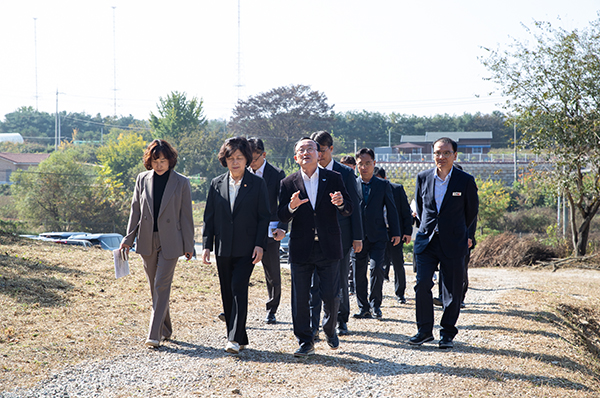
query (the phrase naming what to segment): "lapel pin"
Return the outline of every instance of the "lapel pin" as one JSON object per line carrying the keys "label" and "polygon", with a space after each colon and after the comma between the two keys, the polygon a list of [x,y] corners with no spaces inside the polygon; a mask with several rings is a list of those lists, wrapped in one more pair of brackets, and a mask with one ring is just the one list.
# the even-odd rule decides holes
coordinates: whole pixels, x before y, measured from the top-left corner
{"label": "lapel pin", "polygon": [[247,187],[247,184],[244,184],[244,187]]}

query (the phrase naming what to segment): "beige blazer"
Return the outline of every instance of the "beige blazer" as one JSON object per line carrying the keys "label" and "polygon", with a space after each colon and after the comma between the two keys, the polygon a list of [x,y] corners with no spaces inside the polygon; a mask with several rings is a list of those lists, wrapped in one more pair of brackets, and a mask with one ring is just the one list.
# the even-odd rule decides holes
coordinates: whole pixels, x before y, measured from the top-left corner
{"label": "beige blazer", "polygon": [[[163,255],[167,260],[179,257],[186,253],[194,253],[194,226],[191,201],[191,189],[189,181],[186,177],[170,169],[170,175],[163,196],[159,213],[156,217],[158,224],[158,231]],[[137,178],[132,201],[126,236],[122,239],[124,244],[132,246],[137,236],[136,252],[141,255],[151,255],[154,216],[153,211],[153,179],[154,171],[150,170],[139,174]]]}

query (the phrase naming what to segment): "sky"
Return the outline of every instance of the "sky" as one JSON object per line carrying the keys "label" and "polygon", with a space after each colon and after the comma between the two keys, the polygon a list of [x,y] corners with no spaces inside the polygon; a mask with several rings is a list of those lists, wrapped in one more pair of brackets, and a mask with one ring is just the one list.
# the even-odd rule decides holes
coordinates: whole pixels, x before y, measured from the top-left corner
{"label": "sky", "polygon": [[31,106],[45,112],[61,111],[148,118],[151,112],[157,114],[159,99],[174,91],[185,92],[188,97],[202,99],[207,119],[229,119],[238,99],[246,99],[282,86],[302,84],[325,94],[336,112],[361,111],[427,116],[439,114],[488,113],[501,109],[502,98],[494,84],[484,79],[489,74],[480,61],[488,54],[483,48],[502,49],[514,39],[521,41],[529,38],[525,26],[532,27],[535,20],[546,21],[569,30],[586,28],[592,20],[599,18],[600,0],[419,0],[301,0],[171,0],[167,2],[150,0],[18,0],[0,2],[0,119],[23,106]]}

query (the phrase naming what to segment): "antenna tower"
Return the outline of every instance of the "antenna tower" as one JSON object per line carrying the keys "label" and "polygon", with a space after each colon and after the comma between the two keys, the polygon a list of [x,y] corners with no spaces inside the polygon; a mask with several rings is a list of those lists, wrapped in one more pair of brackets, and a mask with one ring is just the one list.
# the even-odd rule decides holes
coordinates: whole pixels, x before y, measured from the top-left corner
{"label": "antenna tower", "polygon": [[116,77],[116,25],[115,12],[116,6],[112,6],[113,12],[113,70],[113,74],[114,86],[113,90],[114,94],[114,115],[116,118],[117,114],[117,101],[116,96],[117,92]]}

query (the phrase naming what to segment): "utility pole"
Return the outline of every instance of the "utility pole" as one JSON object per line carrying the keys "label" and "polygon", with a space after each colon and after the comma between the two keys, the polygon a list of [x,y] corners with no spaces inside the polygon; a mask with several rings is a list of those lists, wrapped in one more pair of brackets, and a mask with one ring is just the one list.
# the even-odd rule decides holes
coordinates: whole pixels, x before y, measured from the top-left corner
{"label": "utility pole", "polygon": [[514,180],[512,181],[517,182],[517,143],[516,126],[516,122],[514,122]]}
{"label": "utility pole", "polygon": [[240,0],[238,0],[238,37],[237,60],[237,85],[236,83],[237,91],[237,101],[239,101],[241,97],[241,90],[243,86],[242,82],[241,73],[241,15],[241,7]]}

